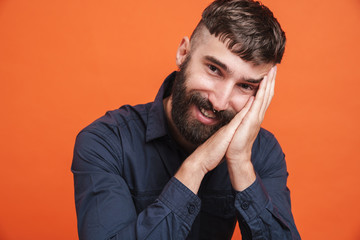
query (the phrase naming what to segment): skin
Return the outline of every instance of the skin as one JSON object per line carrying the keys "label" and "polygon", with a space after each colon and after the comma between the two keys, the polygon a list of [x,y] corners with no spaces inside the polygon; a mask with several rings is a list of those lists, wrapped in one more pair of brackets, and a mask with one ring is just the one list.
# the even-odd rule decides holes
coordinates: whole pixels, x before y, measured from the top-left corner
{"label": "skin", "polygon": [[[196,194],[206,173],[214,169],[222,160],[225,156],[232,185],[235,190],[242,191],[251,185],[256,179],[255,171],[251,162],[251,149],[259,130],[267,109],[274,94],[276,67],[272,64],[265,64],[256,66],[249,62],[244,61],[229,50],[223,42],[211,35],[207,30],[203,30],[201,40],[196,40],[196,46],[191,47],[191,43],[187,37],[183,38],[177,51],[176,62],[180,68],[187,55],[192,54],[188,67],[186,87],[188,91],[196,91],[209,100],[217,111],[228,110],[237,113],[230,123],[221,128],[200,146],[195,146],[184,139],[175,126],[171,118],[171,96],[164,100],[164,107],[171,131],[176,141],[187,151],[192,153],[183,163],[175,175],[175,177]],[[192,118],[209,125],[217,123],[217,118],[207,118],[198,107],[192,105],[190,109]],[[211,116],[212,112],[207,112],[207,116]]]}

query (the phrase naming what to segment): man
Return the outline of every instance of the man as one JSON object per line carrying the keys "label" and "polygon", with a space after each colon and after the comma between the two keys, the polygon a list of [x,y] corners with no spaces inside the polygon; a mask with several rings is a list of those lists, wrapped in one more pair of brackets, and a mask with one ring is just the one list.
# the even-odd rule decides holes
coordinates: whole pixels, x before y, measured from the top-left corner
{"label": "man", "polygon": [[177,51],[176,62],[180,70],[171,74],[162,85],[153,103],[134,106],[124,106],[105,115],[80,132],[76,141],[72,170],[74,174],[76,206],[80,239],[231,239],[237,220],[244,239],[300,239],[291,212],[289,191],[286,185],[287,171],[283,152],[273,135],[260,127],[274,92],[276,65],[282,59],[285,42],[285,34],[269,9],[259,3],[248,0],[219,0],[214,2],[203,12],[202,19],[192,34],[191,39],[183,38]]}

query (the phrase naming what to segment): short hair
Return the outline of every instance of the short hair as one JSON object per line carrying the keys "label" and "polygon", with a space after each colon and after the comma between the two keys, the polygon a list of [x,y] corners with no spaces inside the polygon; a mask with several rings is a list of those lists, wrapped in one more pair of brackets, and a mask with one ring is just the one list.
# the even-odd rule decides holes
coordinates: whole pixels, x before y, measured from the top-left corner
{"label": "short hair", "polygon": [[204,25],[211,34],[219,38],[219,40],[227,44],[228,49],[245,61],[251,62],[256,65],[272,63],[276,64],[281,62],[285,48],[286,36],[279,23],[270,10],[258,1],[250,0],[215,0],[202,12],[202,18],[192,34],[190,39],[196,42],[196,38],[199,38]]}

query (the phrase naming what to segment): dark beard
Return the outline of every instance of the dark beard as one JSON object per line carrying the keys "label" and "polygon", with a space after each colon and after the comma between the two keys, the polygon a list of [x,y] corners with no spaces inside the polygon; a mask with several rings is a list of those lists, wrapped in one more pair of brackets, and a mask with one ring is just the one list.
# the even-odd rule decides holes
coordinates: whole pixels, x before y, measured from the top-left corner
{"label": "dark beard", "polygon": [[199,92],[188,92],[186,88],[186,69],[190,58],[185,60],[179,71],[176,76],[172,90],[172,107],[171,112],[172,120],[182,136],[189,142],[198,146],[204,142],[219,129],[223,126],[230,122],[235,115],[235,113],[227,110],[221,111],[216,113],[216,118],[220,121],[214,125],[207,125],[203,124],[196,119],[193,119],[190,115],[190,107],[193,105],[199,108],[212,111],[213,107],[210,101],[202,96]]}

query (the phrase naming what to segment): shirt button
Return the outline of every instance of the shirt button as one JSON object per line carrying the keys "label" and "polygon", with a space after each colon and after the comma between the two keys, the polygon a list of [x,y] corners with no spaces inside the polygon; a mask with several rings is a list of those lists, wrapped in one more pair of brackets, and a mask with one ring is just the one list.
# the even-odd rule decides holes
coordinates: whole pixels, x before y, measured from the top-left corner
{"label": "shirt button", "polygon": [[190,203],[188,206],[188,213],[190,214],[194,214],[196,209],[194,204]]}
{"label": "shirt button", "polygon": [[246,201],[245,201],[241,203],[241,207],[243,210],[247,210],[249,207],[249,203]]}

